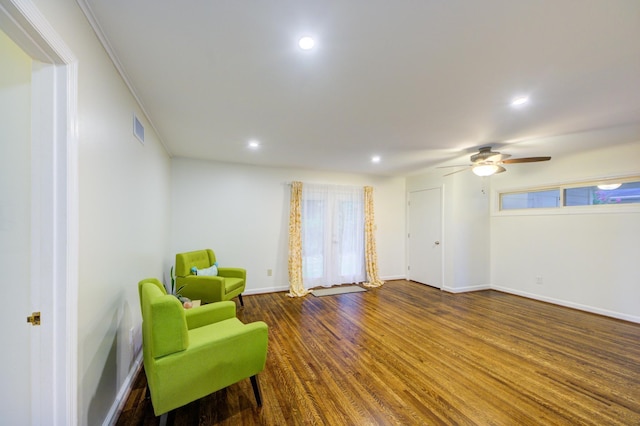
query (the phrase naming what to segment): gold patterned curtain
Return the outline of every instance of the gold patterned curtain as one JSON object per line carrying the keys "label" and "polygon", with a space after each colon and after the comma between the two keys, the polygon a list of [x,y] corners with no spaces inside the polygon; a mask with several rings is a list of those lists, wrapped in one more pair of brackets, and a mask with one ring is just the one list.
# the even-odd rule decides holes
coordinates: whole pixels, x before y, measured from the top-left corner
{"label": "gold patterned curtain", "polygon": [[295,182],[291,183],[290,219],[289,220],[289,253],[288,266],[290,291],[287,295],[290,297],[302,297],[311,292],[303,287],[302,260],[301,214],[302,192],[302,182]]}
{"label": "gold patterned curtain", "polygon": [[378,273],[377,252],[375,238],[375,226],[373,200],[373,188],[369,186],[364,186],[364,192],[365,230],[365,259],[366,271],[369,281],[363,284],[365,287],[379,287],[383,285],[384,281],[380,280]]}

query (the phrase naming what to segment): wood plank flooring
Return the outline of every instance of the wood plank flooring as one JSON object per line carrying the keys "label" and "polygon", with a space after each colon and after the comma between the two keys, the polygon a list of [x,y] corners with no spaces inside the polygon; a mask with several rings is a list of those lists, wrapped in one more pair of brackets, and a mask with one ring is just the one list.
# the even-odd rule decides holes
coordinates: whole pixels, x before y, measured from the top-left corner
{"label": "wood plank flooring", "polygon": [[[315,298],[292,299],[281,293],[245,296],[245,309],[238,309],[238,316],[244,323],[263,319],[269,326],[269,347],[266,369],[259,375],[264,406],[257,408],[249,379],[172,412],[168,424],[183,425],[610,425],[640,425],[640,325],[591,314],[494,291],[452,294],[408,281],[388,281],[383,287],[365,292]],[[118,420],[118,425],[157,425],[150,401],[145,396],[146,381],[142,370]]]}

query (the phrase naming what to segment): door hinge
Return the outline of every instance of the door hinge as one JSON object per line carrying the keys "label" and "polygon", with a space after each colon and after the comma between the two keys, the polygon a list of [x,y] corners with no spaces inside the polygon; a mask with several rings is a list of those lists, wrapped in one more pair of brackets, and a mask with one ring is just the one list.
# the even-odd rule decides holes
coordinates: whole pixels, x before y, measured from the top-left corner
{"label": "door hinge", "polygon": [[32,324],[33,326],[37,326],[41,324],[41,313],[39,312],[33,312],[33,314],[32,315],[27,317],[27,322]]}

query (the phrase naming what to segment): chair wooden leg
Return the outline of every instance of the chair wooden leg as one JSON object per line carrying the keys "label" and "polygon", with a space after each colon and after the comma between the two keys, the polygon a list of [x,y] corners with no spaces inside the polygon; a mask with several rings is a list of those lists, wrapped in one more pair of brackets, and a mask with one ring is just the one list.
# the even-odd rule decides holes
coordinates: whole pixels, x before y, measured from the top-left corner
{"label": "chair wooden leg", "polygon": [[250,377],[253,389],[257,404],[260,408],[262,405],[262,400],[260,388],[257,375],[255,375]]}
{"label": "chair wooden leg", "polygon": [[241,294],[237,297],[239,297],[239,300],[242,307],[244,307],[243,298],[242,300],[242,296]]}

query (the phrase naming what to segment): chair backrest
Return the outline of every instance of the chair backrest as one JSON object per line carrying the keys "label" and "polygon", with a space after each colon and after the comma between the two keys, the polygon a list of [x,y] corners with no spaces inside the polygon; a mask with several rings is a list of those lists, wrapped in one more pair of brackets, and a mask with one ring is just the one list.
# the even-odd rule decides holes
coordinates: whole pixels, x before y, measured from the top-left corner
{"label": "chair backrest", "polygon": [[189,342],[189,338],[184,308],[177,298],[171,295],[167,295],[164,286],[150,280],[143,280],[139,284],[142,311],[143,353],[146,369],[151,367],[146,363],[151,363],[158,358],[187,349]]}
{"label": "chair backrest", "polygon": [[142,311],[142,288],[145,283],[150,283],[155,285],[160,289],[163,294],[167,294],[165,286],[157,279],[155,278],[149,278],[139,281],[138,285],[139,295],[139,299],[141,306],[141,313]]}
{"label": "chair backrest", "polygon": [[176,254],[176,261],[175,270],[176,276],[183,277],[191,275],[191,268],[195,266],[198,269],[203,269],[211,267],[216,261],[215,253],[210,249],[201,250]]}

